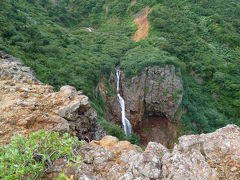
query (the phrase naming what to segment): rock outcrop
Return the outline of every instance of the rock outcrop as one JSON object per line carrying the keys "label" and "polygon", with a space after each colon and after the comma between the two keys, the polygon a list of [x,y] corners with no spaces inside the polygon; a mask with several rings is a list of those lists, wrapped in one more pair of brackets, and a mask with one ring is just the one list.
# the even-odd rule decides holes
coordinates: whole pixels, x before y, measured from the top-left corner
{"label": "rock outcrop", "polygon": [[82,139],[88,140],[99,139],[105,134],[101,127],[97,123],[97,112],[91,107],[87,96],[83,95],[81,92],[70,86],[65,86],[61,88],[59,92],[54,92],[52,86],[42,84],[41,82],[37,80],[30,68],[23,66],[23,63],[19,60],[3,52],[0,52],[0,145],[4,144],[9,142],[14,134],[20,134],[28,135],[30,132],[42,129],[52,130],[60,132],[68,132]]}
{"label": "rock outcrop", "polygon": [[74,179],[95,179],[128,180],[137,179],[141,180],[160,179],[166,179],[181,180],[185,179],[198,180],[216,180],[220,179],[224,180],[229,179],[235,180],[240,179],[240,128],[234,125],[229,125],[209,134],[183,136],[179,138],[179,144],[175,145],[174,149],[171,151],[165,147],[158,143],[152,142],[149,143],[144,151],[139,147],[126,141],[119,141],[117,138],[109,136],[104,137],[101,141],[93,141],[84,145],[80,149],[76,150],[77,154],[82,156],[82,161],[80,165],[74,164],[70,165],[63,159],[57,160],[46,176],[50,179],[56,178],[59,172],[64,172],[69,178],[72,174]]}
{"label": "rock outcrop", "polygon": [[[125,77],[124,73],[121,71],[121,80],[122,92],[121,92],[126,104],[126,116],[131,122],[134,127],[136,127],[140,124],[142,120],[144,115],[151,116],[155,115],[160,116],[164,116],[172,121],[176,120],[175,116],[180,104],[182,100],[183,87],[181,78],[181,74],[180,70],[176,70],[173,65],[169,66],[168,65],[164,67],[159,67],[157,66],[145,68],[145,70],[140,74],[130,79]],[[120,123],[120,113],[118,101],[116,96],[107,96],[107,90],[106,86],[102,82],[99,87],[101,93],[105,101],[108,117],[111,121],[116,121],[117,118]],[[112,75],[110,81],[113,88],[115,88],[116,84],[116,80],[114,75]]]}
{"label": "rock outcrop", "polygon": [[41,84],[41,82],[40,81],[36,79],[36,77],[34,73],[29,67],[25,67],[23,63],[20,59],[14,57],[2,51],[0,51],[0,78],[5,80],[10,79],[14,81],[34,84]]}

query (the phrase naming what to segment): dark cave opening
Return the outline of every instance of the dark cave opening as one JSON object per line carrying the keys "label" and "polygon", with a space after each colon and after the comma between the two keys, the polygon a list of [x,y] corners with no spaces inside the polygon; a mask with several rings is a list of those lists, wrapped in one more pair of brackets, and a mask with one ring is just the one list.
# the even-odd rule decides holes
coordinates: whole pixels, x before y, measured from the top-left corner
{"label": "dark cave opening", "polygon": [[170,149],[173,148],[175,142],[178,136],[178,131],[177,125],[168,120],[164,115],[145,115],[138,127],[133,131],[140,136],[140,145],[144,147],[146,147],[149,141],[160,143],[166,147]]}

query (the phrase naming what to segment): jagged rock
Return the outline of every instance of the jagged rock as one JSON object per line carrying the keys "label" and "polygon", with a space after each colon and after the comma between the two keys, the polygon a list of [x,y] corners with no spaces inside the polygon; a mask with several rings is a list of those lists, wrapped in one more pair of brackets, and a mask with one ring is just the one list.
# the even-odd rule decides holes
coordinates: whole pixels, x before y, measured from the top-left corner
{"label": "jagged rock", "polygon": [[169,152],[169,151],[166,147],[159,143],[153,142],[149,142],[145,150],[145,152],[152,152],[156,155],[160,157],[161,157],[165,154]]}
{"label": "jagged rock", "polygon": [[180,179],[178,180],[185,179],[189,179],[187,178],[194,179],[217,179],[216,172],[215,170],[211,168],[209,164],[207,163],[202,155],[199,151],[192,151],[184,153],[182,153],[178,151],[175,151],[171,154],[167,154],[163,156],[162,161],[162,165],[163,179]]}
{"label": "jagged rock", "polygon": [[61,133],[61,134],[66,132],[70,132],[70,129],[69,124],[67,120],[58,116],[54,115],[55,116],[51,116],[52,121],[57,123],[56,124],[56,125],[53,129],[53,131],[56,131]]}
{"label": "jagged rock", "polygon": [[28,135],[30,132],[42,129],[57,131],[61,133],[68,132],[82,139],[91,140],[96,139],[100,139],[106,134],[102,127],[97,124],[97,112],[91,107],[87,96],[83,95],[81,91],[77,91],[74,87],[68,86],[62,87],[59,92],[54,92],[52,86],[41,84],[36,78],[29,67],[24,67],[21,61],[0,51],[0,128],[0,145],[4,144],[9,142],[14,134],[20,134]]}
{"label": "jagged rock", "polygon": [[175,67],[173,65],[171,66],[165,66],[164,68],[156,67],[147,68],[145,71],[147,76],[145,82],[145,112],[146,112],[150,115],[159,114],[159,115],[163,114],[164,115],[170,120],[174,120],[174,116],[182,100],[182,93],[183,89],[180,70],[175,71]]}
{"label": "jagged rock", "polygon": [[80,165],[75,164],[69,165],[60,166],[57,162],[57,168],[53,167],[54,172],[48,173],[46,177],[56,178],[59,172],[64,172],[69,178],[72,174],[74,179],[107,179],[116,180],[120,179],[124,180],[126,179],[133,180],[138,179],[140,180],[161,179],[184,180],[182,179],[201,180],[223,180],[228,179],[235,180],[240,179],[240,128],[234,125],[229,125],[209,134],[183,136],[179,138],[179,144],[175,146],[172,152],[160,144],[158,143],[150,142],[144,151],[135,145],[133,145],[126,141],[119,141],[117,138],[109,136],[104,137],[101,141],[93,141],[82,146],[80,149],[76,150],[81,156],[83,160]]}

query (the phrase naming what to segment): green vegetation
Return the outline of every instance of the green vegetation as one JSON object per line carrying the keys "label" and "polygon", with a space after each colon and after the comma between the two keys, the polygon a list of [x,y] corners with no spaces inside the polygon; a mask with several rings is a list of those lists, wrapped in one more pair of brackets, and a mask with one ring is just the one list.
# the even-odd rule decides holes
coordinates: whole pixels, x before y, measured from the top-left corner
{"label": "green vegetation", "polygon": [[[105,76],[107,78],[116,65],[120,65],[128,77],[136,75],[146,66],[172,64],[181,69],[184,83],[184,92],[182,107],[186,112],[182,118],[187,130],[195,133],[210,132],[229,123],[234,123],[240,125],[240,33],[240,2],[236,0],[214,0],[210,1],[204,0],[199,1],[185,0],[180,1],[176,0],[171,1],[163,0],[138,0],[132,7],[129,0],[60,0],[56,1],[44,0],[6,0],[0,2],[0,48],[15,56],[23,59],[25,64],[32,67],[41,81],[51,84],[57,89],[61,86],[67,84],[72,85],[84,91],[101,111],[100,120],[105,122],[105,128],[109,128],[108,132],[116,133],[114,129],[104,118],[104,109],[99,100],[93,93],[101,77]],[[147,6],[151,7],[151,13],[149,14],[150,30],[148,38],[137,43],[130,40],[136,29],[132,15]],[[194,73],[202,80],[201,85],[190,75]],[[88,32],[87,27],[95,28],[93,32]],[[122,133],[117,133],[120,138]]]}
{"label": "green vegetation", "polygon": [[52,132],[50,133],[43,130],[31,134],[28,139],[20,135],[13,137],[10,144],[0,148],[0,179],[7,179],[5,180],[14,179],[36,179],[41,178],[47,168],[52,165],[55,160],[61,157],[65,157],[69,162],[80,163],[80,157],[74,155],[73,150],[75,148],[79,148],[83,143],[75,137],[71,137],[70,138],[68,134],[64,134],[61,138],[57,132]]}

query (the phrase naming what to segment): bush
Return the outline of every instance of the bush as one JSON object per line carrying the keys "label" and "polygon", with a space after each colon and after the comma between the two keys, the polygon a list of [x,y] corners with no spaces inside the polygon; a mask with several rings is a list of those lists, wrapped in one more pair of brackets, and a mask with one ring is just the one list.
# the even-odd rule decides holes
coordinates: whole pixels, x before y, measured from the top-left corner
{"label": "bush", "polygon": [[140,137],[137,135],[133,133],[131,134],[127,137],[127,140],[133,144],[139,145]]}
{"label": "bush", "polygon": [[73,153],[73,146],[81,147],[82,142],[75,137],[70,137],[68,134],[64,134],[61,138],[57,132],[48,132],[44,130],[40,130],[42,131],[35,132],[30,135],[28,139],[21,135],[14,136],[12,139],[10,144],[0,148],[0,179],[7,179],[5,180],[14,179],[36,179],[42,177],[46,169],[50,167],[55,160],[61,157],[66,157],[70,161],[79,161],[79,157],[75,157]]}

